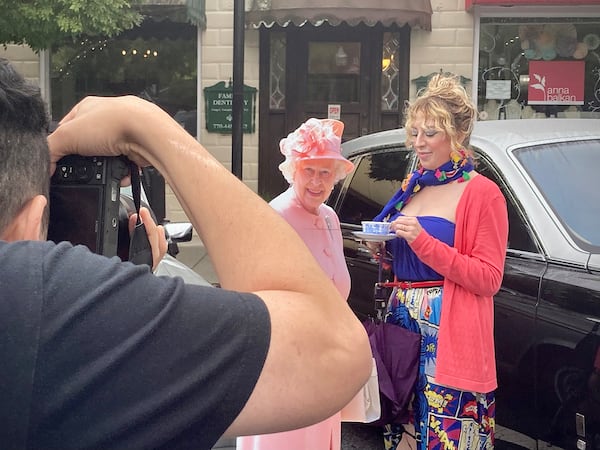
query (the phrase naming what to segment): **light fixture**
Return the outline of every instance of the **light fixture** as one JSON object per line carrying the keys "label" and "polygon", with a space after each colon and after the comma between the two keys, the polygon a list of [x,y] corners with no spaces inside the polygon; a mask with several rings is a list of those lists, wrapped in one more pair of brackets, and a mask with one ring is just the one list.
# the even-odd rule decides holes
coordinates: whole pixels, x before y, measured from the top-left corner
{"label": "light fixture", "polygon": [[335,55],[335,63],[337,67],[345,66],[347,63],[348,56],[343,47],[343,46],[340,45]]}
{"label": "light fixture", "polygon": [[383,71],[387,70],[391,63],[391,59],[388,57],[384,57],[382,60],[382,71]]}

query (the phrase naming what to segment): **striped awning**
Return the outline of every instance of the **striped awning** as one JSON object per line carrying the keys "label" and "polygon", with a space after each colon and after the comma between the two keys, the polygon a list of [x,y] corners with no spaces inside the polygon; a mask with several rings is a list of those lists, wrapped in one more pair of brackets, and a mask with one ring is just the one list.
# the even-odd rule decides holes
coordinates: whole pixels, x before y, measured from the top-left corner
{"label": "striped awning", "polygon": [[283,26],[293,25],[300,26],[308,22],[314,25],[319,25],[325,22],[335,26],[343,22],[353,26],[362,23],[372,26],[378,23],[388,26],[395,24],[402,27],[407,24],[412,27],[417,27],[427,30],[431,30],[431,20],[432,10],[430,0],[305,0],[301,2],[297,0],[252,0],[252,4],[245,14],[246,25],[257,27],[262,26],[270,27],[276,24]]}

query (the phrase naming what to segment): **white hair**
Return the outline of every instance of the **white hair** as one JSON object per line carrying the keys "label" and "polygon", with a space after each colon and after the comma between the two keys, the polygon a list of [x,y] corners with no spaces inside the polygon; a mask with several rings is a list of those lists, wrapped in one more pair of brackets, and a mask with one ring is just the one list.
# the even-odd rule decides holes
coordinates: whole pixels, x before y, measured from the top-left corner
{"label": "white hair", "polygon": [[[296,170],[298,161],[307,160],[311,159],[302,159],[286,157],[285,161],[279,165],[279,169],[288,183],[292,186]],[[334,184],[336,184],[347,176],[346,169],[344,165],[344,161],[334,159],[330,159],[335,162]]]}

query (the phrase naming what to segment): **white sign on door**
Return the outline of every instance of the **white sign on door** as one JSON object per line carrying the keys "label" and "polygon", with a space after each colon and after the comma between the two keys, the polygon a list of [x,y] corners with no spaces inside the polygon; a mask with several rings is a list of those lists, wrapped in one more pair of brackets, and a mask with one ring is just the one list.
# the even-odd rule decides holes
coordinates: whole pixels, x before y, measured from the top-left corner
{"label": "white sign on door", "polygon": [[328,104],[328,119],[331,119],[340,120],[341,114],[341,105],[339,104]]}

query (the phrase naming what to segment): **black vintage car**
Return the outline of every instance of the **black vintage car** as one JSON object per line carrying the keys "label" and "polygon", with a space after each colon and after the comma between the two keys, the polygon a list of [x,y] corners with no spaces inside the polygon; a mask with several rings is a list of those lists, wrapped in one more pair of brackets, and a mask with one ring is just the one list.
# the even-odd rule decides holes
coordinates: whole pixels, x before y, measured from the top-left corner
{"label": "black vintage car", "polygon": [[[495,299],[495,337],[499,387],[497,393],[497,444],[511,442],[531,449],[551,446],[584,450],[600,449],[600,181],[600,119],[533,119],[528,120],[504,120],[476,123],[471,141],[478,162],[477,170],[497,183],[506,197],[509,217],[509,238],[503,284]],[[371,220],[399,187],[406,174],[415,168],[416,158],[404,144],[405,132],[401,129],[376,133],[343,143],[343,154],[355,163],[356,170],[334,190],[328,202],[338,213],[342,226],[345,254],[352,280],[352,289],[349,302],[360,319],[374,314],[373,288],[379,274],[383,279],[393,276],[386,272],[378,274],[378,265],[365,245],[352,232],[361,230],[361,220]]]}

